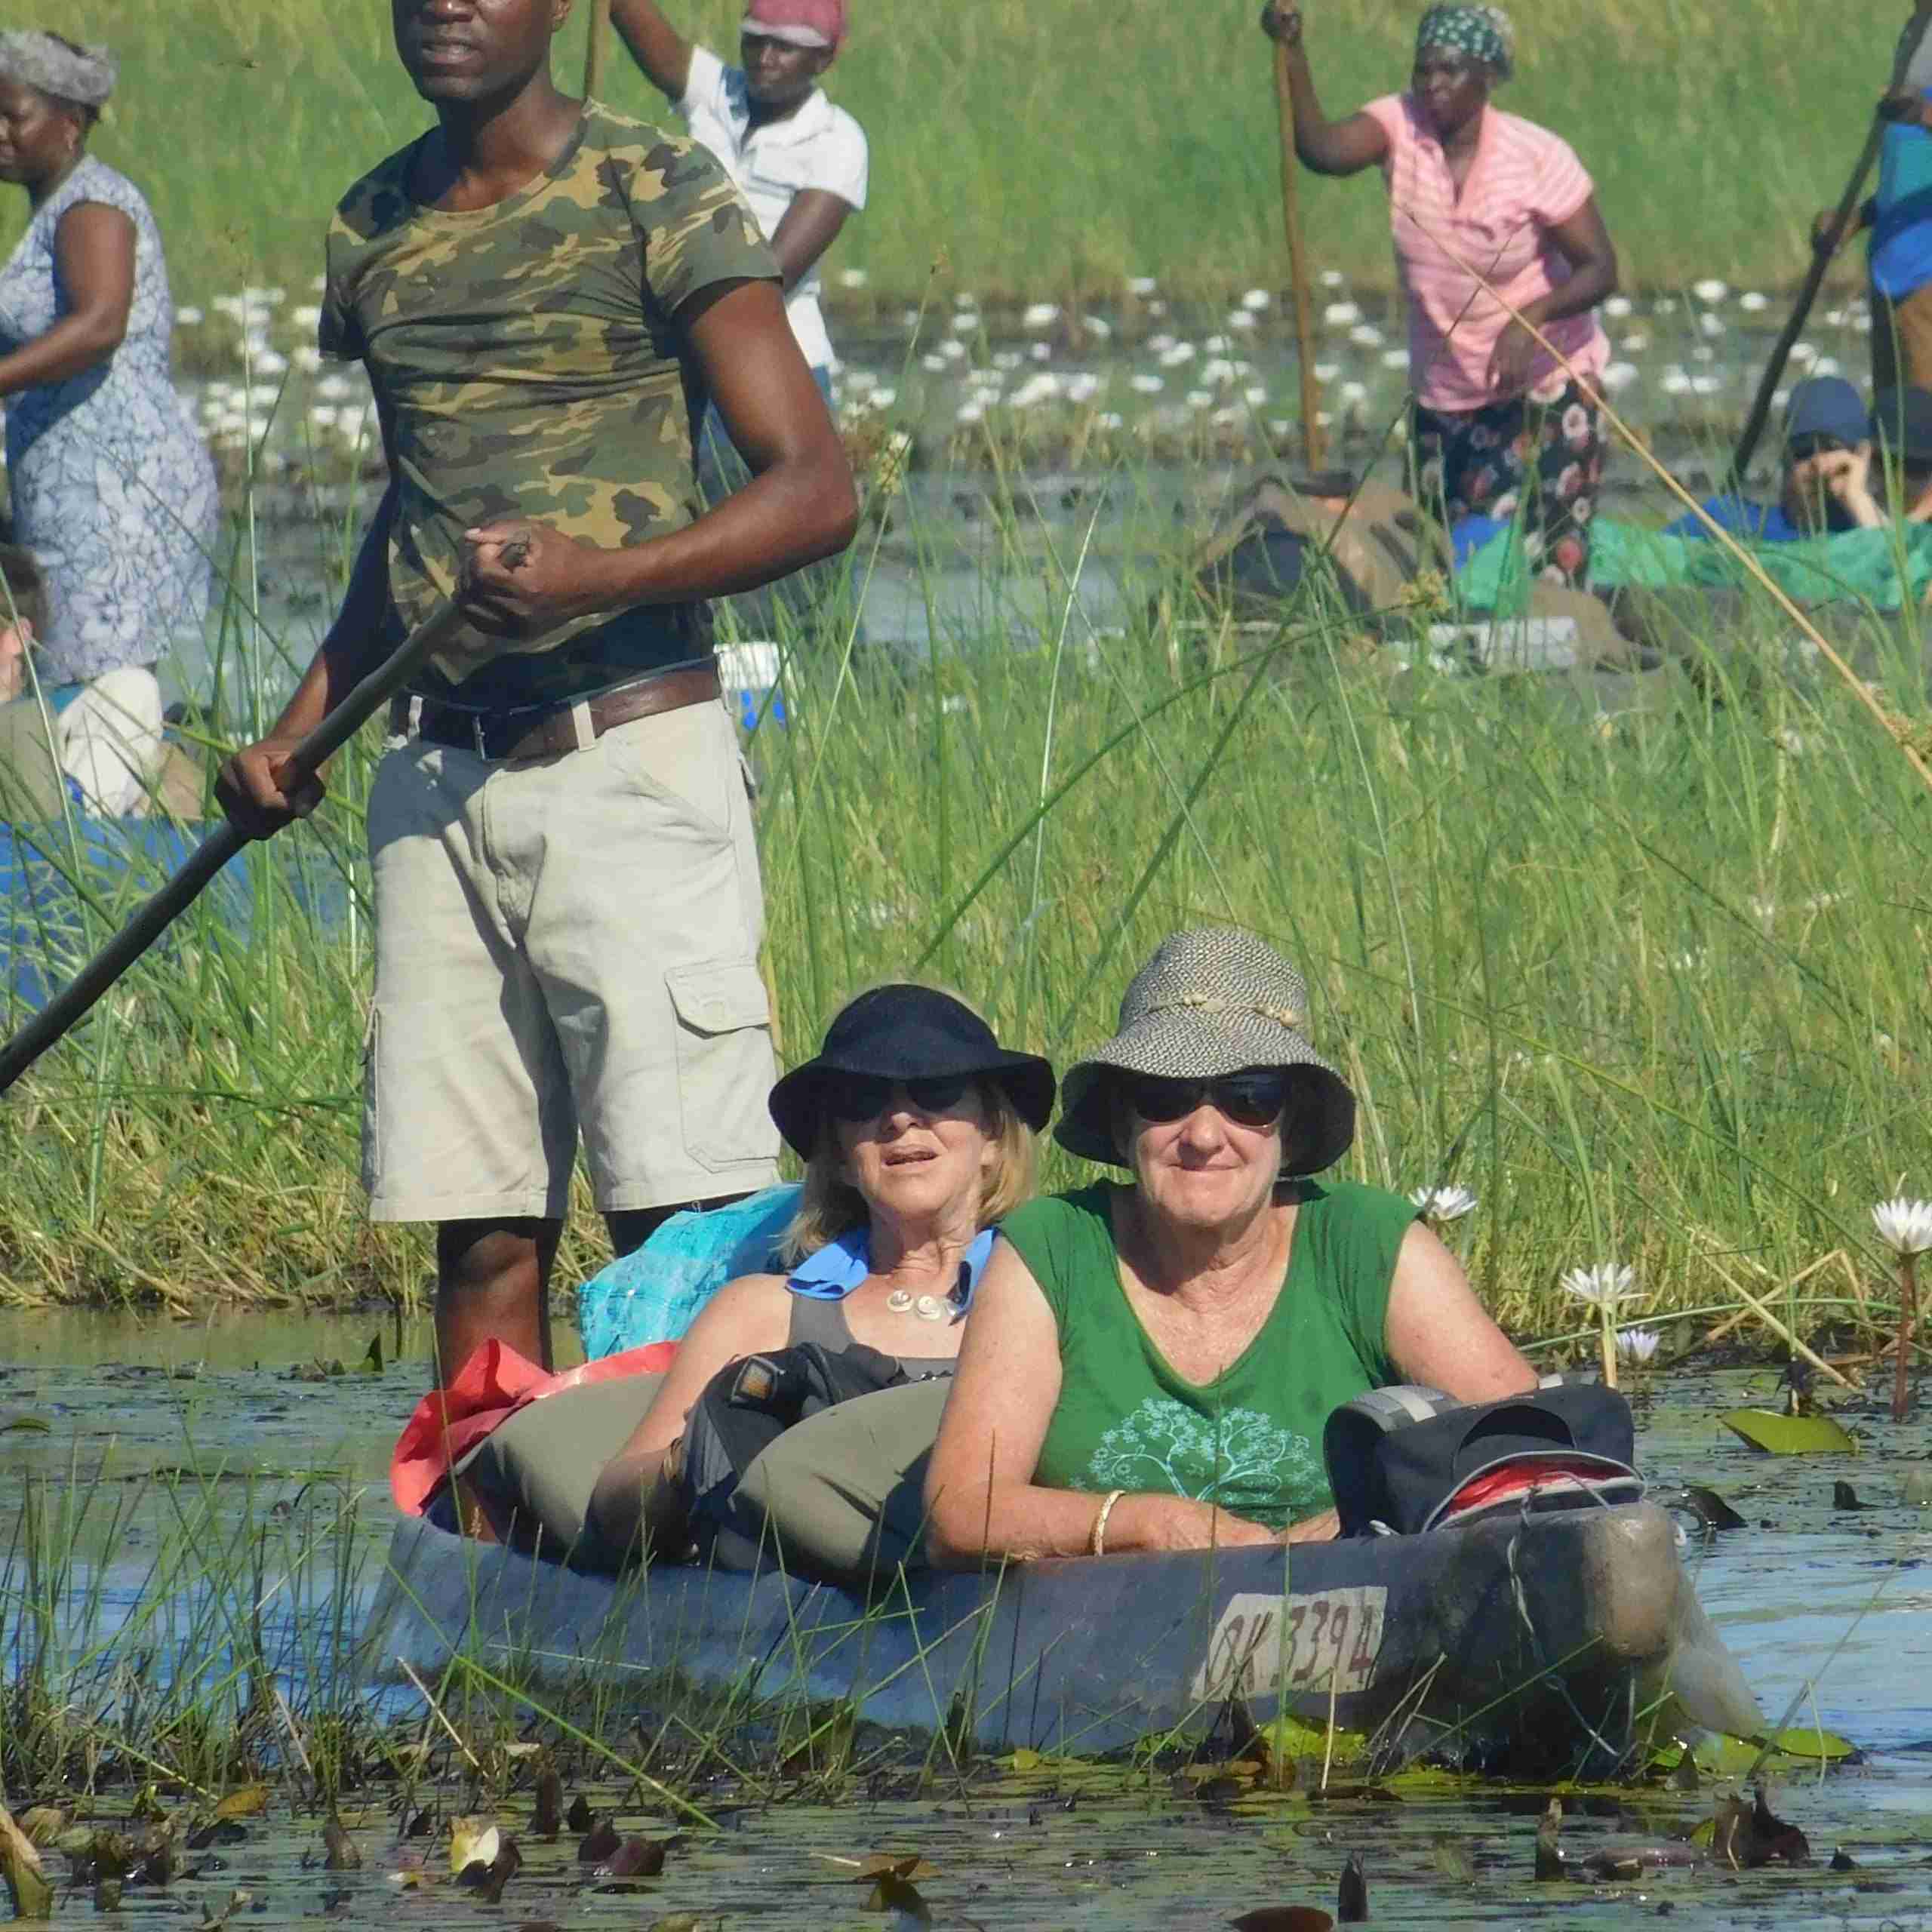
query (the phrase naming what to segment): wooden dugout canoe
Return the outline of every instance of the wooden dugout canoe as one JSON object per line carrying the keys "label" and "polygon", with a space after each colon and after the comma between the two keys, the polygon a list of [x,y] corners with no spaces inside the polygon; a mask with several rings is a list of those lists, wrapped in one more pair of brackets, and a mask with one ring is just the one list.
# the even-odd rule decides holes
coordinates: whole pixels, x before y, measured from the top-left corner
{"label": "wooden dugout canoe", "polygon": [[1598,1770],[1655,1723],[1668,1733],[1687,1724],[1749,1734],[1763,1728],[1755,1700],[1700,1607],[1679,1559],[1674,1522],[1654,1504],[1637,1504],[1472,1524],[1411,1538],[1040,1562],[992,1574],[918,1573],[872,1598],[786,1577],[661,1566],[623,1579],[584,1574],[409,1520],[395,1531],[386,1574],[365,1628],[365,1666],[380,1678],[435,1672],[460,1651],[516,1681],[618,1681],[672,1669],[697,1684],[748,1683],[758,1694],[852,1700],[866,1718],[896,1729],[932,1730],[961,1703],[982,1745],[1090,1754],[1118,1749],[1153,1733],[1205,1727],[1232,1694],[1261,1720],[1284,1710],[1313,1724],[1386,1734],[1400,1752],[1444,1748],[1481,1761]]}

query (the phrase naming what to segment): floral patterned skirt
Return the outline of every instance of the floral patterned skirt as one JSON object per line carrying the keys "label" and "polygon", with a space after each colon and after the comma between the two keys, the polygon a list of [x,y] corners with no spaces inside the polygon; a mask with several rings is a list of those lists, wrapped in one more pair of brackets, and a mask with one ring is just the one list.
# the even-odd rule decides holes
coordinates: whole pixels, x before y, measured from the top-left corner
{"label": "floral patterned skirt", "polygon": [[1555,383],[1472,411],[1441,411],[1415,405],[1412,417],[1414,494],[1449,524],[1472,515],[1516,522],[1522,528],[1527,561],[1543,580],[1580,589],[1587,586],[1591,524],[1604,460],[1600,400],[1593,390],[1559,375]]}

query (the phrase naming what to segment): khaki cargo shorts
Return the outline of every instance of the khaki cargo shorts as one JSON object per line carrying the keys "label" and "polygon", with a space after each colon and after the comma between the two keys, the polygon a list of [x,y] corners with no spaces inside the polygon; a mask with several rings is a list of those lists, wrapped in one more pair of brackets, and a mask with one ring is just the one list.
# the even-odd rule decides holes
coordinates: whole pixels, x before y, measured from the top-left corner
{"label": "khaki cargo shorts", "polygon": [[757,1189],[774,1180],[778,1139],[765,1105],[775,1075],[768,997],[757,962],[764,912],[750,808],[734,727],[719,703],[705,702],[620,725],[583,750],[513,764],[414,740],[392,746],[378,767],[367,809],[375,899],[375,995],[365,1048],[364,1175],[374,1219],[398,1222],[562,1217],[579,1137],[599,1209],[610,1213]]}

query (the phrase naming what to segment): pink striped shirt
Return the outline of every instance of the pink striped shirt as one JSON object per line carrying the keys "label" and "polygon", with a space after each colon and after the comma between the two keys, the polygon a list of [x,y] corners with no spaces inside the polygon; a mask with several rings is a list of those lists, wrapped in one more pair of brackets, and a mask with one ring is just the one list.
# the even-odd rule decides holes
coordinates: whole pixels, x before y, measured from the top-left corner
{"label": "pink striped shirt", "polygon": [[[1390,197],[1394,249],[1408,303],[1411,383],[1424,407],[1466,411],[1502,401],[1487,374],[1490,355],[1510,315],[1486,282],[1518,310],[1565,281],[1572,271],[1550,238],[1548,230],[1575,214],[1593,192],[1593,184],[1571,147],[1554,133],[1521,118],[1486,107],[1475,155],[1460,200],[1441,145],[1422,121],[1410,94],[1377,98],[1362,110],[1383,127],[1389,147],[1383,171]],[[1581,373],[1595,374],[1607,361],[1608,343],[1593,312],[1549,324],[1543,331]],[[1532,374],[1532,387],[1561,377],[1557,363],[1543,355]]]}

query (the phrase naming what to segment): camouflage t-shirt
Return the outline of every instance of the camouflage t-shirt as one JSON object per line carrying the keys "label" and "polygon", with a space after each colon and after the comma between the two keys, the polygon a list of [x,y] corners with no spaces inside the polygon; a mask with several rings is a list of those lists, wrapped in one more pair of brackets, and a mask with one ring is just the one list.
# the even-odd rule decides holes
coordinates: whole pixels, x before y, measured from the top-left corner
{"label": "camouflage t-shirt", "polygon": [[[779,278],[776,262],[721,167],[698,144],[588,102],[574,138],[551,167],[503,202],[480,211],[448,213],[417,202],[407,186],[420,142],[389,157],[344,197],[331,225],[318,344],[325,355],[362,361],[389,420],[397,513],[388,553],[395,633],[428,617],[454,588],[465,529],[500,517],[525,516],[605,548],[633,544],[688,525],[700,512],[691,438],[695,380],[671,317],[694,292],[724,280]],[[503,641],[466,627],[416,682],[420,691],[480,706],[511,706],[567,700],[711,651],[708,607],[695,601],[579,620],[532,640]]]}

